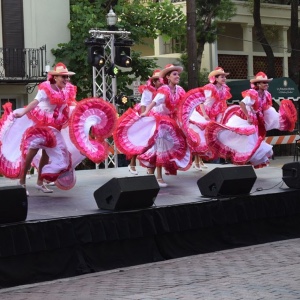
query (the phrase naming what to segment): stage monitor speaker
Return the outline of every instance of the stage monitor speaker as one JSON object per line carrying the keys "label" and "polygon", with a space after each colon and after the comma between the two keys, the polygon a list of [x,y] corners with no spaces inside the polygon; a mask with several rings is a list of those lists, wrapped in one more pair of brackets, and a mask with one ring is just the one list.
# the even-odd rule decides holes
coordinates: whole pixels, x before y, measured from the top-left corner
{"label": "stage monitor speaker", "polygon": [[119,178],[113,178],[106,183],[94,192],[94,197],[98,206],[98,208],[102,209],[119,211],[120,210],[128,210],[144,208],[152,206],[155,200],[160,189],[156,179],[152,174],[147,176],[142,176]]}
{"label": "stage monitor speaker", "polygon": [[282,168],[282,178],[286,185],[291,188],[299,189],[300,187],[300,162],[292,162],[290,163],[284,164]]}
{"label": "stage monitor speaker", "polygon": [[214,169],[207,174],[200,178],[197,182],[200,191],[203,196],[212,197],[232,196],[248,194],[251,190],[256,180],[256,174],[252,166],[236,166],[234,167],[228,167],[220,168],[218,167]]}
{"label": "stage monitor speaker", "polygon": [[8,187],[0,187],[0,224],[16,222],[25,221],[27,217],[28,205],[27,197],[26,193],[26,189],[20,186],[10,186]]}

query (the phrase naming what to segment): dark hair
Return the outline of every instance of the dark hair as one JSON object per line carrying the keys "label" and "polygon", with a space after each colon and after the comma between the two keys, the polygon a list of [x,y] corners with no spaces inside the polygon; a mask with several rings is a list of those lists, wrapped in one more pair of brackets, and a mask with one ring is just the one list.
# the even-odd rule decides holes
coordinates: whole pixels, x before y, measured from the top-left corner
{"label": "dark hair", "polygon": [[258,90],[259,89],[258,84],[261,82],[257,82],[253,83],[254,88],[253,86],[254,91],[255,90]]}
{"label": "dark hair", "polygon": [[48,78],[47,79],[50,83],[51,84],[55,84],[55,80],[54,75],[48,74]]}

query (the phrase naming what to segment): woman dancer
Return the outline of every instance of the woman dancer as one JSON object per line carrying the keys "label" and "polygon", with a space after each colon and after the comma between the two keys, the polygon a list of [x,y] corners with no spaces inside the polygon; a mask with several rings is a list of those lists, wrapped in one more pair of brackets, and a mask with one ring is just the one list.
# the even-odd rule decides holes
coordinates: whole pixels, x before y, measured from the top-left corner
{"label": "woman dancer", "polygon": [[[2,142],[0,146],[0,173],[9,178],[20,178],[19,184],[26,189],[26,175],[31,166],[33,159],[41,148],[41,154],[38,159],[38,175],[36,189],[45,193],[52,193],[53,191],[49,189],[43,184],[43,180],[56,181],[58,188],[69,189],[75,185],[75,176],[74,167],[87,156],[94,161],[103,160],[107,154],[107,150],[101,140],[112,133],[116,119],[116,112],[114,108],[103,100],[92,98],[83,100],[79,103],[75,102],[76,87],[69,82],[69,76],[76,74],[69,71],[63,63],[58,63],[48,74],[48,80],[40,84],[38,92],[34,100],[26,107],[12,111],[10,103],[4,105],[5,112],[0,121],[0,138]],[[94,136],[91,141],[85,133],[91,131]],[[70,118],[70,106],[73,110]],[[89,118],[92,114],[95,118]],[[64,129],[69,126],[68,130]]]}
{"label": "woman dancer", "polygon": [[[140,104],[137,105],[136,109],[141,113],[143,113],[148,105],[150,104],[156,95],[157,91],[157,90],[163,83],[163,82],[159,77],[160,73],[160,69],[155,69],[157,70],[154,70],[152,75],[144,85],[139,86],[139,91],[142,96],[141,95],[141,100]],[[138,175],[138,171],[136,169],[136,160],[137,156],[136,155],[132,156],[132,157],[128,166],[129,172],[134,175]]]}
{"label": "woman dancer", "polygon": [[216,69],[209,73],[208,78],[210,83],[204,86],[190,90],[184,97],[180,109],[179,117],[185,133],[187,137],[189,145],[195,157],[193,165],[195,169],[200,170],[207,167],[203,164],[202,158],[208,160],[215,158],[214,153],[210,150],[205,137],[205,129],[210,121],[214,121],[219,122],[223,114],[227,107],[227,100],[231,98],[230,90],[226,83],[226,76],[230,73],[226,73],[221,67],[217,67]]}
{"label": "woman dancer", "polygon": [[268,78],[265,73],[261,72],[256,74],[255,78],[250,80],[251,85],[251,89],[242,92],[243,99],[239,106],[233,105],[226,110],[220,123],[212,122],[207,126],[206,137],[212,151],[224,158],[230,158],[233,164],[242,165],[248,163],[252,164],[255,169],[269,165],[269,158],[273,155],[272,146],[265,142],[266,131],[273,129],[293,131],[297,117],[296,109],[290,100],[282,100],[278,113],[272,106],[272,95],[267,91],[268,85],[272,78]]}
{"label": "woman dancer", "polygon": [[167,183],[165,183],[162,177],[162,167],[165,167],[167,173],[175,175],[178,169],[185,169],[189,167],[191,163],[191,158],[189,149],[186,142],[184,134],[177,124],[177,112],[178,106],[185,92],[182,87],[178,85],[180,77],[179,75],[182,70],[182,67],[169,64],[160,72],[160,76],[164,79],[164,84],[159,88],[155,97],[151,103],[141,115],[136,114],[132,109],[127,110],[121,117],[117,129],[114,133],[114,138],[119,150],[126,154],[137,155],[141,165],[148,168],[148,174],[154,174],[157,167],[157,180],[160,187],[167,187]]}
{"label": "woman dancer", "polygon": [[[169,64],[160,72],[160,75],[163,79],[165,84],[159,88],[157,94],[151,103],[141,115],[142,116],[151,115],[156,117],[159,122],[157,138],[153,146],[143,154],[139,155],[139,159],[142,164],[148,167],[148,174],[154,174],[156,168],[157,171],[157,181],[161,187],[165,187],[168,185],[164,181],[162,175],[162,167],[166,168],[166,174],[176,174],[177,169],[186,169],[190,164],[190,152],[184,140],[184,135],[177,123],[178,119],[178,111],[179,105],[182,100],[185,93],[184,89],[179,86],[180,74],[182,71],[182,67]],[[175,144],[171,146],[172,135],[174,135],[174,140]],[[181,151],[187,151],[185,153]]]}

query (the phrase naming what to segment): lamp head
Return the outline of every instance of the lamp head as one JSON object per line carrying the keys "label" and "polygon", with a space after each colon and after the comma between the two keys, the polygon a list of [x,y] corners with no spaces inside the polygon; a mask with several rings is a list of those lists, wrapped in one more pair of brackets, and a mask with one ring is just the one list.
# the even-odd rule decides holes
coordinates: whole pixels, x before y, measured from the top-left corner
{"label": "lamp head", "polygon": [[114,27],[116,25],[117,21],[117,16],[113,10],[111,6],[109,13],[106,16],[107,22],[107,24],[110,28],[111,26]]}

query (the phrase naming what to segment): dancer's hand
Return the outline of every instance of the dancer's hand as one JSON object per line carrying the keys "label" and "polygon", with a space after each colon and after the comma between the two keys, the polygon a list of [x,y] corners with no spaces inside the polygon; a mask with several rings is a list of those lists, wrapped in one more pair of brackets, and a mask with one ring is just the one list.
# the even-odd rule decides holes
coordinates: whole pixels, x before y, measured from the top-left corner
{"label": "dancer's hand", "polygon": [[16,118],[19,118],[23,117],[24,113],[15,112],[14,114],[13,112],[13,116]]}

